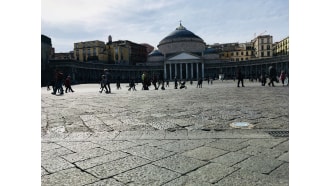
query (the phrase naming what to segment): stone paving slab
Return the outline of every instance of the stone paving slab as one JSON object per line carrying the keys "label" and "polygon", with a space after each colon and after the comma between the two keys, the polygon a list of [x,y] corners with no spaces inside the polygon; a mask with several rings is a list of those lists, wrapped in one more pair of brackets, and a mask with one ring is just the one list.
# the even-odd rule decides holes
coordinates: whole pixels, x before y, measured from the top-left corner
{"label": "stone paving slab", "polygon": [[[138,91],[130,92],[125,89],[115,90],[110,94],[98,94],[99,84],[74,85],[74,93],[61,96],[54,96],[42,87],[41,96],[41,185],[75,185],[79,186],[114,185],[164,185],[168,186],[183,185],[263,185],[276,186],[289,185],[289,137],[273,137],[266,132],[275,130],[288,131],[289,127],[289,94],[288,87],[261,87],[259,83],[246,82],[246,88],[237,88],[235,82],[226,82],[214,81],[214,85],[205,85],[201,90],[189,85],[186,90],[177,90],[168,87],[165,91],[142,91],[138,84]],[[230,126],[233,122],[249,122],[255,126],[250,129],[237,129]]]}
{"label": "stone paving slab", "polygon": [[86,172],[88,172],[97,177],[98,178],[108,178],[115,175],[122,173],[127,171],[141,166],[147,164],[151,162],[145,159],[134,156],[127,156],[127,157],[117,160],[105,163],[102,164],[91,168],[90,169],[86,169]]}
{"label": "stone paving slab", "polygon": [[124,158],[128,156],[129,156],[129,154],[118,151],[114,152],[113,152],[100,156],[91,158],[82,160],[83,161],[76,162],[75,164],[82,169],[86,169],[103,164],[104,163],[110,162],[119,159]]}
{"label": "stone paving slab", "polygon": [[202,146],[204,147],[199,147],[192,150],[185,151],[185,152],[181,154],[181,155],[185,156],[190,157],[201,160],[205,160],[207,161],[215,158],[225,154],[229,152],[219,149],[208,147],[206,147]]}
{"label": "stone paving slab", "polygon": [[181,174],[169,170],[161,167],[150,164],[145,165],[132,170],[130,170],[122,174],[113,177],[117,180],[127,185],[143,185],[147,186],[152,185],[157,186],[179,177]]}
{"label": "stone paving slab", "polygon": [[79,185],[83,185],[91,183],[97,181],[98,179],[91,175],[87,173],[75,168],[71,168],[60,172],[57,172],[53,174],[43,176],[41,185],[46,186],[66,186]]}
{"label": "stone paving slab", "polygon": [[202,161],[195,159],[191,158],[180,155],[174,155],[172,156],[171,156],[155,162],[152,164],[162,167],[164,167],[170,170],[181,173],[181,174],[185,174],[206,164],[208,164],[204,161]]}
{"label": "stone paving slab", "polygon": [[172,152],[157,148],[144,145],[143,146],[139,146],[131,147],[132,148],[121,150],[124,152],[137,156],[153,161],[155,161],[175,154],[176,153]]}

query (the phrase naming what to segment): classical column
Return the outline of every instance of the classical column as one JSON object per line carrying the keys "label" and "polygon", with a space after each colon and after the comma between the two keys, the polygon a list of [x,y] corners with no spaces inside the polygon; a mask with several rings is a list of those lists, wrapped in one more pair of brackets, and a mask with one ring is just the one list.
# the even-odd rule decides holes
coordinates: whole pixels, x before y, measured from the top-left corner
{"label": "classical column", "polygon": [[189,64],[191,65],[191,78],[192,80],[194,76],[193,75],[193,65],[194,63]]}
{"label": "classical column", "polygon": [[182,81],[182,63],[180,63],[180,78]]}
{"label": "classical column", "polygon": [[172,64],[170,62],[169,65],[170,69],[169,67],[170,75],[169,79],[172,80],[172,69],[171,68]]}
{"label": "classical column", "polygon": [[164,61],[164,78],[163,76],[164,80],[167,79],[166,67],[166,63]]}
{"label": "classical column", "polygon": [[175,62],[174,66],[175,64],[175,76],[177,79],[177,64]]}
{"label": "classical column", "polygon": [[196,63],[196,67],[197,77],[197,82],[199,78],[198,66],[198,63]]}
{"label": "classical column", "polygon": [[188,78],[188,63],[185,63],[186,69],[186,78],[185,78],[187,82]]}
{"label": "classical column", "polygon": [[204,62],[202,62],[202,78],[204,78]]}

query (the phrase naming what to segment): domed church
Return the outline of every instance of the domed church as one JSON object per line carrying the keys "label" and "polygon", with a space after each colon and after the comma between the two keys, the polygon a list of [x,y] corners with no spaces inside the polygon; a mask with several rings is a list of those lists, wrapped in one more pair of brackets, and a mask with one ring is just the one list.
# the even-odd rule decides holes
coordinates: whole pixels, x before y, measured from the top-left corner
{"label": "domed church", "polygon": [[158,45],[158,49],[149,54],[148,59],[149,63],[159,64],[164,64],[164,78],[172,80],[176,77],[177,79],[194,80],[201,78],[204,78],[204,59],[218,59],[218,56],[215,51],[210,51],[210,49],[206,49],[206,45],[202,38],[196,35],[192,32],[185,28],[180,21],[180,25],[172,32],[160,41]]}

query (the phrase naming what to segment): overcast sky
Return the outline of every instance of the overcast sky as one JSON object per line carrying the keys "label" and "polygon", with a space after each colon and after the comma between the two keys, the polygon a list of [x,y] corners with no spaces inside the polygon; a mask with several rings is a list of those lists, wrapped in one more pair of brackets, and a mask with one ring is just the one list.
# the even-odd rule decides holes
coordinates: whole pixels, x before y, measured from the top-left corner
{"label": "overcast sky", "polygon": [[200,37],[208,44],[238,42],[242,43],[253,39],[255,34],[257,35],[263,33],[272,35],[274,42],[281,40],[289,35],[289,0],[170,0],[92,0],[77,0],[73,1],[63,0],[41,0],[41,33],[51,38],[55,52],[68,52],[73,50],[73,44],[76,42],[98,40],[106,42],[110,34],[113,41],[120,40],[129,40],[136,43],[148,43],[156,48],[160,41],[179,26],[179,21],[182,20],[182,25]]}

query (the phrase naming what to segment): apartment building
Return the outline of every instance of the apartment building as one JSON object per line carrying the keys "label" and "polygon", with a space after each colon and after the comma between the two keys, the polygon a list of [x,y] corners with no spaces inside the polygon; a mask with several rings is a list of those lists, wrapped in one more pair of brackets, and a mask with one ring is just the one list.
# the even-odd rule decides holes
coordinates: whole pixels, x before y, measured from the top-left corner
{"label": "apartment building", "polygon": [[282,41],[276,42],[274,43],[273,52],[273,56],[288,55],[289,55],[289,37],[287,37],[281,40]]}
{"label": "apartment building", "polygon": [[105,44],[103,41],[95,40],[93,41],[89,41],[74,43],[74,57],[77,61],[84,62],[89,61],[98,60],[98,55],[103,52],[105,48]]}

